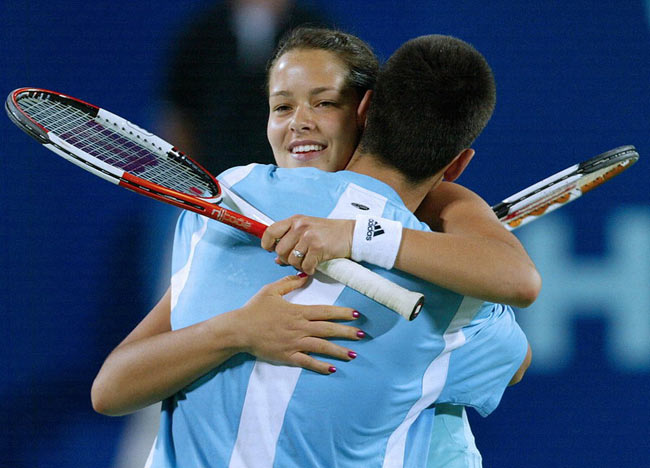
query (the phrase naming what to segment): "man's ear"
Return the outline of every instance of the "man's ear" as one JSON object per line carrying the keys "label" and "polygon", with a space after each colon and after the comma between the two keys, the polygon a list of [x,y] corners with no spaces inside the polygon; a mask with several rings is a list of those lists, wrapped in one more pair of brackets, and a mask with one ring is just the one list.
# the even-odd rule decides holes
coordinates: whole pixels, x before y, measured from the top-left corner
{"label": "man's ear", "polygon": [[473,157],[475,153],[474,149],[468,148],[460,152],[448,166],[445,170],[444,175],[444,181],[452,182],[458,178],[463,172]]}
{"label": "man's ear", "polygon": [[365,128],[367,114],[371,99],[372,95],[372,90],[367,90],[364,95],[358,106],[357,111],[357,126],[361,129]]}

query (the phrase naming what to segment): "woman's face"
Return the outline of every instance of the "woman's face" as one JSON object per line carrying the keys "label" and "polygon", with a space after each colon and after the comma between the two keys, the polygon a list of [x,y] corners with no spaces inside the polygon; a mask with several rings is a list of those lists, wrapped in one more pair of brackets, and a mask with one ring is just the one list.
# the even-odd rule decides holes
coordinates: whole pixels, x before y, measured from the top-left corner
{"label": "woman's face", "polygon": [[346,85],[347,69],[343,63],[334,53],[322,50],[296,49],[286,53],[277,60],[270,73],[269,82],[269,105],[270,111],[267,128],[267,136],[272,148],[277,165],[288,168],[309,166],[328,171],[337,171],[345,168],[357,145],[362,127],[361,119],[357,115],[360,100],[355,91]]}

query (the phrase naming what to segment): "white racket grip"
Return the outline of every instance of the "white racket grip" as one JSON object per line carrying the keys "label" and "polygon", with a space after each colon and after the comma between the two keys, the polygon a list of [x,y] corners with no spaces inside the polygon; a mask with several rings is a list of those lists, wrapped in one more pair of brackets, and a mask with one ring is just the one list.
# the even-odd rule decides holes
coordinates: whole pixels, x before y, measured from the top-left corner
{"label": "white racket grip", "polygon": [[333,259],[322,263],[317,267],[318,271],[343,284],[361,293],[396,312],[408,320],[412,320],[419,314],[424,302],[424,295],[420,293],[411,291],[398,285],[361,265],[348,259]]}

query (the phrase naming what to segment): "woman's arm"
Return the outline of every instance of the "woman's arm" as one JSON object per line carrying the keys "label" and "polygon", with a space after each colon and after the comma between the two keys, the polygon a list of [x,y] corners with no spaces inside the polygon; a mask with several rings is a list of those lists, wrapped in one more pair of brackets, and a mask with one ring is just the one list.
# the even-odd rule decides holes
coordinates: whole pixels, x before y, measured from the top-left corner
{"label": "woman's arm", "polygon": [[328,375],[336,370],[330,364],[313,358],[308,353],[325,354],[341,360],[349,360],[356,356],[352,351],[324,339],[336,337],[358,341],[363,335],[358,328],[336,323],[331,320],[355,320],[359,314],[349,308],[334,306],[306,306],[288,303],[281,296],[306,284],[307,278],[292,275],[265,286],[241,308],[217,316],[192,326],[172,331],[170,324],[170,294],[169,290],[152,310],[107,358],[94,381],[91,392],[92,405],[96,411],[109,415],[127,414],[169,397],[237,353],[246,352],[265,360],[298,366]]}
{"label": "woman's arm", "polygon": [[[394,267],[430,282],[462,294],[490,301],[508,304],[518,307],[527,307],[537,298],[541,285],[541,279],[533,263],[516,237],[503,228],[487,203],[468,189],[453,183],[443,182],[427,196],[416,212],[417,217],[427,223],[435,232],[431,232],[403,229],[401,243]],[[268,228],[262,240],[262,246],[268,250],[275,250],[281,263],[288,263],[312,275],[317,263],[339,257],[350,257],[354,220],[332,220],[300,216],[295,216],[274,224]],[[304,253],[304,258],[298,258],[290,253],[295,249]]]}

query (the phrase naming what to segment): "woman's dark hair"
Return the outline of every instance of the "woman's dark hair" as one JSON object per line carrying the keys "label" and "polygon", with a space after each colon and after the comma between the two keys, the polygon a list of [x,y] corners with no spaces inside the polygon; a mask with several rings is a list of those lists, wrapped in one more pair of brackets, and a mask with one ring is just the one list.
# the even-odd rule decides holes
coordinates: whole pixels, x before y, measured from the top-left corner
{"label": "woman's dark hair", "polygon": [[348,70],[347,84],[356,91],[361,99],[367,90],[373,89],[375,84],[379,68],[379,62],[371,48],[367,43],[355,36],[338,30],[313,27],[299,27],[290,31],[283,36],[267,64],[267,80],[266,87],[268,95],[269,78],[271,71],[277,60],[287,52],[298,49],[309,49],[329,51],[338,56],[346,66]]}

